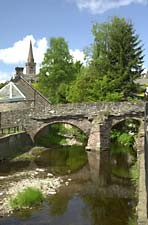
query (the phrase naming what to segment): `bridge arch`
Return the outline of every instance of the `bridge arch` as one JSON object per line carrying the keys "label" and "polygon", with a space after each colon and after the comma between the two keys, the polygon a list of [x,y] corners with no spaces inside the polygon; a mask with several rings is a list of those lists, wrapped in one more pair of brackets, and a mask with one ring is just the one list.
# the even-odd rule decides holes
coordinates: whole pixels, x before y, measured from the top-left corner
{"label": "bridge arch", "polygon": [[[131,145],[131,147],[134,143],[134,141],[139,132],[140,126],[144,124],[143,120],[141,118],[133,117],[123,117],[125,118],[116,119],[118,120],[114,119],[114,120],[111,127],[110,132],[110,140],[114,141],[115,140],[119,138],[120,141],[118,142],[122,141],[126,145]],[[130,140],[130,136],[126,136],[126,134],[129,135],[127,134],[131,135],[131,139]],[[125,138],[127,137],[127,143],[125,139]],[[123,136],[123,141],[122,139]],[[121,135],[121,139],[120,137]]]}
{"label": "bridge arch", "polygon": [[139,125],[142,123],[143,119],[144,118],[129,116],[126,116],[122,117],[117,117],[113,118],[111,125],[111,129],[115,127],[116,125],[128,120],[139,121]]}
{"label": "bridge arch", "polygon": [[34,142],[36,142],[36,141],[41,134],[42,132],[42,134],[47,133],[49,132],[49,128],[51,125],[58,124],[67,124],[72,126],[73,127],[78,129],[78,130],[86,135],[86,137],[88,137],[90,129],[90,122],[86,120],[82,121],[82,120],[77,121],[75,120],[71,121],[67,120],[55,120],[53,121],[49,121],[51,122],[41,124],[39,128],[36,131],[33,138]]}

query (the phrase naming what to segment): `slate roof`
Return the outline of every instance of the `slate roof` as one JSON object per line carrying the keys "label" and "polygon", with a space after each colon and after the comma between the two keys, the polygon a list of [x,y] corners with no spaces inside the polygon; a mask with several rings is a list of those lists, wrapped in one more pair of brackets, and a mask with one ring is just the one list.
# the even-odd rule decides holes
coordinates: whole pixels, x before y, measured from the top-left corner
{"label": "slate roof", "polygon": [[26,100],[34,100],[34,89],[32,87],[24,78],[20,77],[19,79],[14,79],[13,81],[14,83],[18,88],[23,93],[26,98]]}

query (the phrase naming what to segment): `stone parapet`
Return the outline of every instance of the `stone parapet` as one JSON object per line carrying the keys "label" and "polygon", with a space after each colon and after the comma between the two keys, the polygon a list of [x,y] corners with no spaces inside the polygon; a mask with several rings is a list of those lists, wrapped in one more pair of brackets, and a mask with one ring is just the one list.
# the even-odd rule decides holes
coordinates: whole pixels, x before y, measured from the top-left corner
{"label": "stone parapet", "polygon": [[139,133],[137,141],[137,152],[138,166],[139,174],[138,191],[138,203],[137,207],[138,221],[138,225],[148,225],[147,212],[147,199],[146,182],[146,177],[145,160],[144,143],[144,124],[141,124],[139,131]]}

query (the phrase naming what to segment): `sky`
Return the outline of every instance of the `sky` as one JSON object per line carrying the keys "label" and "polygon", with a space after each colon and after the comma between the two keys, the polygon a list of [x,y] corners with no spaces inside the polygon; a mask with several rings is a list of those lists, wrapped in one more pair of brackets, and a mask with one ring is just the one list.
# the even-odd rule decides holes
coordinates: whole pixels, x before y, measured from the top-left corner
{"label": "sky", "polygon": [[30,40],[32,41],[35,62],[37,63],[37,71],[38,71],[43,60],[44,54],[49,46],[49,41],[51,37],[63,37],[67,42],[71,53],[75,60],[79,60],[84,61],[83,49],[93,43],[93,37],[91,32],[92,26],[95,22],[101,23],[108,22],[111,17],[114,16],[124,17],[125,19],[130,20],[133,24],[136,34],[139,34],[139,38],[142,42],[144,51],[144,68],[148,70],[148,30],[147,26],[148,16],[148,0],[0,0],[0,83],[10,79],[15,72],[15,67],[19,66],[24,67],[27,60]]}

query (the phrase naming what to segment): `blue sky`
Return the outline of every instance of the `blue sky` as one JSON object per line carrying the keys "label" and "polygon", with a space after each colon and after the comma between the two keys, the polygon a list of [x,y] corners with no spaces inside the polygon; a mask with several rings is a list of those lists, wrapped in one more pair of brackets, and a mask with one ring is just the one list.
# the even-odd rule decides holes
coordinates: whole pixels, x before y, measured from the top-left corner
{"label": "blue sky", "polygon": [[119,16],[131,20],[137,33],[139,34],[145,49],[144,53],[145,57],[144,67],[148,69],[148,32],[147,28],[148,14],[148,0],[0,0],[0,26],[1,32],[0,39],[0,81],[8,80],[14,73],[14,68],[17,66],[24,66],[27,59],[29,44],[29,40],[32,40],[34,52],[34,57],[38,67],[43,59],[43,55],[47,48],[48,42],[51,37],[64,37],[68,44],[72,54],[78,59],[83,60],[83,49],[94,41],[91,32],[92,23],[96,22],[101,23],[108,20],[113,16]]}

